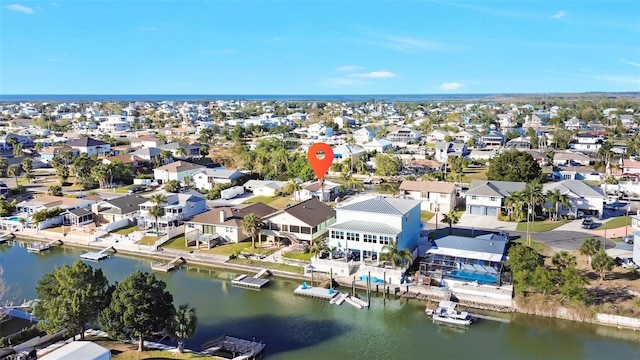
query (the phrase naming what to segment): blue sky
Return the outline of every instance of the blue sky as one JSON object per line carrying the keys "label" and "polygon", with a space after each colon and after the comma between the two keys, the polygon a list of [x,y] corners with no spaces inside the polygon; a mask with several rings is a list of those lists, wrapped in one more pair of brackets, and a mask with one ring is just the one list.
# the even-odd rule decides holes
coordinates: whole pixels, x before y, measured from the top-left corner
{"label": "blue sky", "polygon": [[389,94],[603,92],[640,91],[640,0],[582,1],[335,1],[243,1],[123,1],[37,1],[1,0],[0,5],[0,94],[303,94]]}

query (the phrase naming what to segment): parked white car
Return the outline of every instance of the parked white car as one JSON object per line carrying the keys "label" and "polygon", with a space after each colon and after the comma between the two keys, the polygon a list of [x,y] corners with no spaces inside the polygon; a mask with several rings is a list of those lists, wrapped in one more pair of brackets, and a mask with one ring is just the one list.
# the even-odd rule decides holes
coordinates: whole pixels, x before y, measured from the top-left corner
{"label": "parked white car", "polygon": [[637,269],[639,268],[637,264],[635,264],[632,258],[625,258],[621,259],[621,266],[624,268],[633,269]]}

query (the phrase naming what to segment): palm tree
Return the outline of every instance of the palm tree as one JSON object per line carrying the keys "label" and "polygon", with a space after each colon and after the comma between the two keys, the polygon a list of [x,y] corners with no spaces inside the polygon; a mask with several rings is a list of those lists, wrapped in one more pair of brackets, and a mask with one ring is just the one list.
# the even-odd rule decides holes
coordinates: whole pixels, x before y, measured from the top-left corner
{"label": "palm tree", "polygon": [[587,255],[588,257],[588,264],[591,264],[592,258],[592,256],[599,252],[603,247],[600,242],[600,241],[594,238],[589,238],[584,240],[579,250],[582,255]]}
{"label": "palm tree", "polygon": [[23,145],[20,143],[15,143],[17,144],[13,145],[13,153],[14,157],[17,157],[22,155],[23,153]]}
{"label": "palm tree", "polygon": [[528,205],[527,208],[527,244],[530,245],[530,233],[529,235],[530,218],[533,214],[533,220],[535,220],[535,210],[536,206],[544,204],[544,196],[542,192],[542,186],[539,181],[536,179],[526,184],[525,188],[522,192],[522,196],[526,199]]}
{"label": "palm tree", "polygon": [[505,205],[507,208],[507,212],[510,217],[513,220],[517,222],[521,221],[522,215],[523,207],[526,202],[522,192],[511,192],[505,199]]}
{"label": "palm tree", "polygon": [[294,201],[297,201],[297,198],[299,194],[298,192],[302,189],[301,185],[296,181],[292,178],[287,184],[284,189],[285,192],[289,194],[293,194],[294,196]]}
{"label": "palm tree", "polygon": [[451,235],[452,231],[452,226],[453,224],[457,224],[459,220],[459,216],[457,212],[453,209],[452,209],[446,214],[444,214],[442,222],[449,224],[449,235]]}
{"label": "palm tree", "polygon": [[28,177],[33,169],[33,160],[30,158],[24,158],[21,162],[21,166],[27,177]]}
{"label": "palm tree", "polygon": [[555,189],[552,191],[548,191],[546,194],[547,200],[553,204],[554,206],[555,221],[558,221],[559,216],[560,206],[569,207],[569,199],[567,195],[561,193],[559,189]]}
{"label": "palm tree", "polygon": [[594,270],[600,274],[601,281],[605,280],[606,273],[612,270],[615,264],[614,259],[608,255],[602,250],[599,250],[593,257],[593,261],[591,265]]}
{"label": "palm tree", "polygon": [[186,158],[187,156],[187,152],[185,148],[181,146],[179,146],[176,151],[177,155],[182,158]]}
{"label": "palm tree", "polygon": [[323,239],[320,238],[313,240],[309,249],[310,253],[315,253],[315,254],[316,259],[321,252],[329,249]]}
{"label": "palm tree", "polygon": [[178,340],[178,351],[183,354],[184,348],[184,341],[194,336],[196,331],[198,321],[195,308],[191,307],[187,304],[181,304],[176,312],[173,316],[170,329],[171,331],[171,335]]}
{"label": "palm tree", "polygon": [[409,262],[413,262],[413,257],[410,251],[407,249],[398,250],[397,245],[392,239],[388,245],[384,245],[381,252],[380,257],[381,260],[387,260],[391,261],[392,266],[396,267],[398,263],[402,263],[405,260]]}
{"label": "palm tree", "polygon": [[166,201],[166,197],[163,193],[158,193],[150,197],[150,202],[154,204],[149,210],[149,214],[154,217],[155,221],[156,234],[159,241],[160,234],[159,236],[159,227],[158,218],[164,215],[164,210],[162,206]]}
{"label": "palm tree", "polygon": [[52,185],[48,187],[47,194],[51,196],[63,196],[62,187],[59,185]]}
{"label": "palm tree", "polygon": [[252,241],[252,247],[255,248],[255,237],[259,234],[260,230],[264,227],[264,223],[262,219],[254,214],[250,213],[243,218],[242,223],[242,228],[243,232],[251,237]]}
{"label": "palm tree", "polygon": [[8,161],[6,158],[2,157],[0,157],[0,176],[5,177],[6,177],[7,170],[9,165],[8,166]]}
{"label": "palm tree", "polygon": [[562,251],[555,254],[552,258],[552,264],[558,268],[561,271],[569,267],[576,267],[576,258],[572,255],[566,251]]}
{"label": "palm tree", "polygon": [[14,164],[8,167],[7,172],[8,175],[14,177],[15,181],[15,184],[16,188],[19,186],[18,179],[17,177],[21,174],[21,169],[18,165]]}

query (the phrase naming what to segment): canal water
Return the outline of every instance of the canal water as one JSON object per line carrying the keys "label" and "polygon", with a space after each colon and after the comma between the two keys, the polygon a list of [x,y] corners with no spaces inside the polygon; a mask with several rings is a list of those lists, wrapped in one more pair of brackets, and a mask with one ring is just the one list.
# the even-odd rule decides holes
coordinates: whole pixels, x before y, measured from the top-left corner
{"label": "canal water", "polygon": [[[359,310],[346,303],[336,306],[320,300],[295,296],[291,293],[300,284],[296,281],[276,279],[260,291],[232,287],[229,281],[238,274],[188,266],[171,273],[156,273],[157,277],[166,282],[176,305],[187,302],[197,309],[199,323],[196,336],[187,342],[187,347],[197,349],[206,341],[222,335],[227,335],[262,341],[266,344],[265,357],[269,359],[455,359],[467,358],[472,359],[640,359],[640,333],[573,322],[515,314],[483,313],[500,321],[481,319],[464,330],[433,324],[424,312],[425,306],[423,302],[392,297],[386,300],[382,295],[373,297],[370,310]],[[19,301],[35,298],[35,285],[42,275],[65,263],[74,263],[83,251],[59,246],[44,254],[29,254],[19,241],[6,245],[0,245],[0,264],[4,269],[4,277],[12,287],[13,297]],[[150,271],[151,261],[118,254],[98,263],[89,261],[90,266],[102,268],[111,283],[121,280],[136,270]]]}

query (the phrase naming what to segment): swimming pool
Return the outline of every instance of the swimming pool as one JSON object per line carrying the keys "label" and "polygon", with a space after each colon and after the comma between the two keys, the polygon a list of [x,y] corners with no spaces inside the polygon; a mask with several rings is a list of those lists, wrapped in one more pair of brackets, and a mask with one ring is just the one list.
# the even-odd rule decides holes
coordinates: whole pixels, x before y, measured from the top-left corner
{"label": "swimming pool", "polygon": [[150,231],[145,232],[150,235],[158,235],[162,236],[166,234],[165,232],[159,231],[158,232],[154,230],[150,230]]}
{"label": "swimming pool", "polygon": [[20,220],[20,218],[16,216],[12,216],[12,217],[5,218],[5,220],[17,222],[21,221]]}
{"label": "swimming pool", "polygon": [[490,274],[486,273],[478,273],[468,272],[460,270],[455,270],[448,272],[448,276],[453,278],[472,282],[475,281],[482,284],[495,284],[498,280],[497,275]]}

